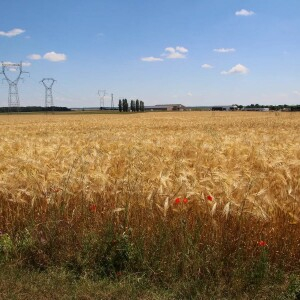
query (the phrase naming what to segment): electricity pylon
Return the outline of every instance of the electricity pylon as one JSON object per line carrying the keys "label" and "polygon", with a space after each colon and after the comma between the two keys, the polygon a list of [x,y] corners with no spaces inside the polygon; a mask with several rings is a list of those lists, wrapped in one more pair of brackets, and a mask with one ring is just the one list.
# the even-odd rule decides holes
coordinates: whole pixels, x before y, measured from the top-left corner
{"label": "electricity pylon", "polygon": [[41,84],[42,82],[45,88],[45,107],[52,107],[54,106],[53,101],[52,87],[54,83],[56,80],[52,78],[43,78],[45,79],[41,80]]}
{"label": "electricity pylon", "polygon": [[98,94],[100,97],[100,109],[104,108],[105,107],[104,104],[104,99],[106,94],[106,90],[98,90]]}
{"label": "electricity pylon", "polygon": [[111,95],[111,110],[114,110],[114,103],[113,92]]}
{"label": "electricity pylon", "polygon": [[[18,83],[20,79],[24,79],[20,76],[24,73],[30,73],[28,72],[23,71],[22,66],[22,62],[18,63],[16,63],[2,62],[2,71],[0,71],[0,74],[4,75],[5,79],[9,85],[8,100],[8,107],[20,107],[20,103],[18,91]],[[7,74],[7,70],[8,71],[18,72],[16,78],[14,79],[10,79]]]}

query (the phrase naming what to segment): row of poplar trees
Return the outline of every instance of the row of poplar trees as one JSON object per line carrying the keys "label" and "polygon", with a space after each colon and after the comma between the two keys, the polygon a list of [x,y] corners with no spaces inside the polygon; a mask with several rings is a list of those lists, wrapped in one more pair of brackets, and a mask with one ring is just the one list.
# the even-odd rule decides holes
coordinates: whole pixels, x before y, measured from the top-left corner
{"label": "row of poplar trees", "polygon": [[119,103],[119,111],[122,112],[130,112],[128,111],[137,112],[144,112],[144,102],[137,99],[138,100],[131,100],[130,105],[130,110],[129,107],[127,99],[126,99],[121,100],[120,98]]}

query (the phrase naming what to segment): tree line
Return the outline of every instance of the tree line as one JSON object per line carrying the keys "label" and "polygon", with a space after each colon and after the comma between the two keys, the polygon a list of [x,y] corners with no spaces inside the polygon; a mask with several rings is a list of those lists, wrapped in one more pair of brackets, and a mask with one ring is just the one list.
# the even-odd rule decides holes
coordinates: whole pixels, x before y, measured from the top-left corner
{"label": "tree line", "polygon": [[137,99],[138,100],[131,100],[130,103],[130,109],[129,106],[127,99],[120,99],[119,102],[119,112],[130,112],[128,111],[135,112],[144,112],[144,102]]}
{"label": "tree line", "polygon": [[59,107],[55,106],[49,107],[31,106],[26,106],[28,107],[0,107],[0,113],[15,112],[38,112],[57,111],[69,111],[72,110],[66,107]]}

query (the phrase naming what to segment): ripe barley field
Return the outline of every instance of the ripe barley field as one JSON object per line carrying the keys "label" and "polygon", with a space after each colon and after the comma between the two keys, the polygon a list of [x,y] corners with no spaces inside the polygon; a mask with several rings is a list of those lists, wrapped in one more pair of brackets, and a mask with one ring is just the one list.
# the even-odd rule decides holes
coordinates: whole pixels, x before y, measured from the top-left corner
{"label": "ripe barley field", "polygon": [[237,292],[257,291],[257,286],[266,282],[278,282],[285,287],[285,274],[300,274],[300,113],[248,112],[167,112],[159,113],[73,115],[69,114],[21,115],[0,115],[0,259],[2,263],[45,270],[54,266],[67,269],[79,276],[86,274],[96,277],[118,279],[129,274],[149,280],[167,288],[180,281],[180,297],[197,296],[199,286],[207,287],[217,282],[222,294],[231,289]]}

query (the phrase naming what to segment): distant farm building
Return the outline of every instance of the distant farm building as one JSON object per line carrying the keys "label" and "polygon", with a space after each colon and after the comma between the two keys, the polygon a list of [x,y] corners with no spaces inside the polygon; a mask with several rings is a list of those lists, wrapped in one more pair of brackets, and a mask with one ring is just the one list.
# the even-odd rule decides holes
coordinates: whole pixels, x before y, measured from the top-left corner
{"label": "distant farm building", "polygon": [[229,110],[232,111],[237,111],[238,110],[238,106],[237,105],[233,105],[229,107]]}
{"label": "distant farm building", "polygon": [[265,108],[251,107],[246,107],[241,110],[248,111],[262,111],[264,112],[269,111],[269,108]]}
{"label": "distant farm building", "polygon": [[151,106],[147,106],[146,105],[145,110],[156,111],[183,111],[188,109],[183,105],[181,104],[162,104],[160,105]]}

